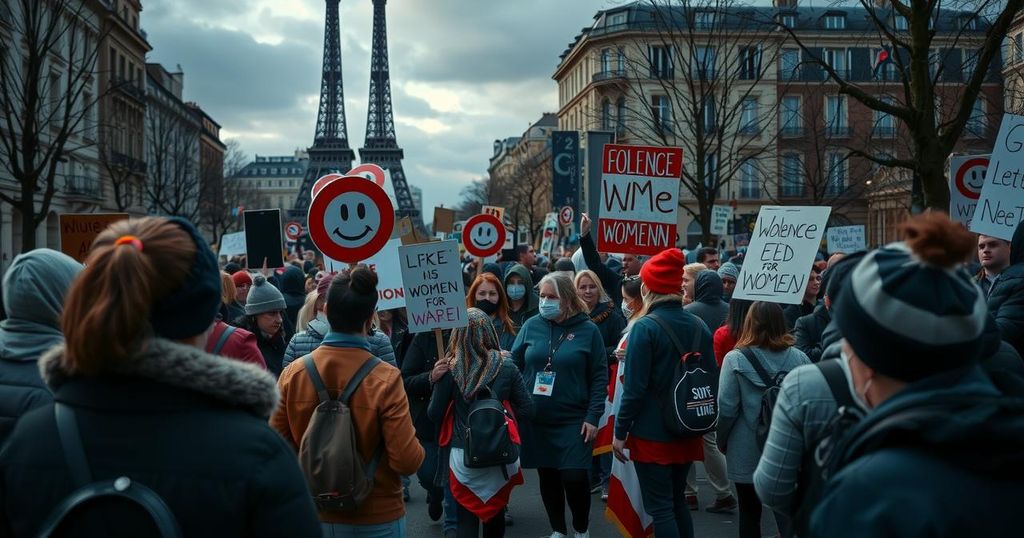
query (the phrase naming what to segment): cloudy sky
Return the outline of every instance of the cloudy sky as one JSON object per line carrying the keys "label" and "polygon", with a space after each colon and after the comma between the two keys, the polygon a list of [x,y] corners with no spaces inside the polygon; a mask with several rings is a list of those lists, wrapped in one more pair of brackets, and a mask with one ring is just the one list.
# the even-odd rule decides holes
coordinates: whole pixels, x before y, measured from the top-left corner
{"label": "cloudy sky", "polygon": [[[424,189],[424,206],[453,205],[467,182],[485,175],[494,140],[520,134],[544,112],[557,112],[557,88],[551,77],[561,52],[581,28],[589,26],[596,11],[621,3],[617,0],[390,0],[387,7],[391,79],[398,140],[405,152],[404,164],[408,181]],[[141,22],[153,47],[148,61],[162,63],[172,71],[179,64],[185,72],[185,99],[196,101],[222,125],[222,139],[238,139],[247,155],[287,155],[312,143],[319,92],[325,4],[323,0],[146,0]],[[372,0],[341,0],[341,40],[349,142],[355,150],[363,144],[365,129],[372,22]]]}

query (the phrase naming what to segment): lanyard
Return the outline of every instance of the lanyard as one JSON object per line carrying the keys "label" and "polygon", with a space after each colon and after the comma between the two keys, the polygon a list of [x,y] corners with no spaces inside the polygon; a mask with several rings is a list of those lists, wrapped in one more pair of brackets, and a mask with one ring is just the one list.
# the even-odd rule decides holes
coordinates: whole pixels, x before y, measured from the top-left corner
{"label": "lanyard", "polygon": [[564,331],[556,343],[552,345],[554,327],[552,327],[549,337],[549,354],[547,363],[544,369],[545,372],[552,372],[552,363],[554,354],[556,353],[564,341],[567,335]]}

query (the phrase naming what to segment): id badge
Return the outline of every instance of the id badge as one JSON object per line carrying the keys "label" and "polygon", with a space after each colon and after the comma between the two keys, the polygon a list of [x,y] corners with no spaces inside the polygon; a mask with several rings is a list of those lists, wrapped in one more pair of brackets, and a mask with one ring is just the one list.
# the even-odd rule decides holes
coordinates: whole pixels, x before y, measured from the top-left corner
{"label": "id badge", "polygon": [[555,379],[555,372],[537,372],[535,383],[533,390],[533,395],[547,396],[551,396]]}

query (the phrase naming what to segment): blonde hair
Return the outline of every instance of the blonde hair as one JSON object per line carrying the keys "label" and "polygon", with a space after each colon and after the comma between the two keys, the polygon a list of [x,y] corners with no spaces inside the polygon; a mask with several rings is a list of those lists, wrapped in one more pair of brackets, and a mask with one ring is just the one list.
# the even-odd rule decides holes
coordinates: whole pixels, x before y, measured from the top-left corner
{"label": "blonde hair", "polygon": [[683,269],[684,273],[691,277],[692,279],[696,279],[697,275],[701,272],[708,270],[707,266],[702,263],[693,263],[684,266]]}
{"label": "blonde hair", "polygon": [[612,301],[603,286],[602,282],[595,272],[586,268],[576,273],[574,280],[574,287],[578,288],[581,278],[588,278],[592,280],[597,287],[600,293],[599,300],[600,303],[608,303]]}
{"label": "blonde hair", "polygon": [[296,322],[295,332],[299,332],[307,330],[310,321],[315,318],[317,314],[316,309],[316,305],[318,297],[318,294],[315,290],[307,294],[303,305],[298,312]]}
{"label": "blonde hair", "polygon": [[562,313],[568,318],[580,313],[587,313],[589,311],[586,305],[578,295],[572,278],[569,275],[562,272],[554,272],[544,276],[541,280],[538,287],[541,288],[546,284],[551,284],[554,289],[556,295],[560,300],[560,308]]}
{"label": "blonde hair", "polygon": [[223,305],[228,305],[235,301],[236,297],[236,287],[230,275],[222,271],[221,274],[221,301]]}

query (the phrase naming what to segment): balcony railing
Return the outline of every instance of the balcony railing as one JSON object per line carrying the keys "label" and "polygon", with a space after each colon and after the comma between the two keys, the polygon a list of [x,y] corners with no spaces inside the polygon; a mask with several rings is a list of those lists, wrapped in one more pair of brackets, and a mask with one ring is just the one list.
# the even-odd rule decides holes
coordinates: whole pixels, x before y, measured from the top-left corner
{"label": "balcony railing", "polygon": [[779,133],[780,137],[785,138],[799,138],[804,136],[805,131],[804,127],[800,126],[788,126],[780,129]]}
{"label": "balcony railing", "polygon": [[128,80],[119,77],[115,77],[110,80],[110,85],[112,89],[119,91],[132,98],[140,102],[145,102],[145,91],[134,83]]}
{"label": "balcony railing", "polygon": [[758,136],[762,131],[759,125],[755,124],[748,124],[740,127],[739,134],[749,136]]}
{"label": "balcony railing", "polygon": [[627,75],[625,70],[611,70],[607,71],[603,71],[592,74],[592,82],[596,83],[600,82],[620,80],[626,79]]}
{"label": "balcony railing", "polygon": [[839,138],[846,138],[850,137],[852,133],[852,129],[848,126],[842,125],[828,125],[826,129],[826,134],[829,136]]}
{"label": "balcony railing", "polygon": [[873,136],[876,138],[891,139],[896,137],[896,128],[888,126],[876,126],[873,130]]}
{"label": "balcony railing", "polygon": [[102,188],[98,179],[86,176],[76,175],[65,176],[65,193],[70,196],[102,200]]}
{"label": "balcony railing", "polygon": [[111,151],[110,162],[113,166],[126,169],[133,173],[137,173],[141,174],[146,172],[147,163],[143,161],[119,152]]}

